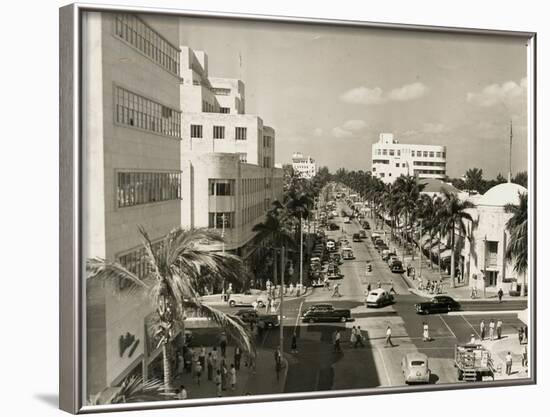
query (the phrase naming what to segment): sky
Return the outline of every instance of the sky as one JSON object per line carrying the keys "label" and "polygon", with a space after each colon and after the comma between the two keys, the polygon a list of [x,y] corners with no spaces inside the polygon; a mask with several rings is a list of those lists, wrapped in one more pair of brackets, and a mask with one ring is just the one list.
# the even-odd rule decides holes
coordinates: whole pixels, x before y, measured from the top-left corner
{"label": "sky", "polygon": [[393,133],[400,143],[447,145],[447,174],[452,177],[462,176],[468,168],[481,168],[487,180],[501,173],[506,177],[508,170],[510,121],[513,125],[512,173],[527,169],[527,108],[526,93],[527,51],[524,40],[519,38],[378,29],[310,24],[281,23],[205,18],[181,18],[180,43],[207,53],[210,76],[242,79],[245,84],[246,113],[257,114],[276,131],[276,163],[289,163],[293,152],[299,151],[314,158],[322,166],[328,166],[333,173],[337,168],[371,170],[371,146],[383,132]]}

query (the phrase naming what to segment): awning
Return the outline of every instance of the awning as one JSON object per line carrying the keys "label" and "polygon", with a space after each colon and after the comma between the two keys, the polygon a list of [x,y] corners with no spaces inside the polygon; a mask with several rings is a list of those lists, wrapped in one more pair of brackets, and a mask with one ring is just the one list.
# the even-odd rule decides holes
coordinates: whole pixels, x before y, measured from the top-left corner
{"label": "awning", "polygon": [[447,250],[442,251],[440,256],[442,260],[443,259],[448,258],[451,256],[451,250],[449,249],[445,249]]}

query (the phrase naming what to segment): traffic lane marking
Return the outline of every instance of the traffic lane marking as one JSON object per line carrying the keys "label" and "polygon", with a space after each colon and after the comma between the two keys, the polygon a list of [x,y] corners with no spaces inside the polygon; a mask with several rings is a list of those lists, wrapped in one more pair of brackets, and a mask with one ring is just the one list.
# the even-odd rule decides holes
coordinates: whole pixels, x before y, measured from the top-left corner
{"label": "traffic lane marking", "polygon": [[451,333],[452,334],[455,339],[456,337],[456,335],[451,328],[443,318],[440,313],[439,317],[444,324]]}

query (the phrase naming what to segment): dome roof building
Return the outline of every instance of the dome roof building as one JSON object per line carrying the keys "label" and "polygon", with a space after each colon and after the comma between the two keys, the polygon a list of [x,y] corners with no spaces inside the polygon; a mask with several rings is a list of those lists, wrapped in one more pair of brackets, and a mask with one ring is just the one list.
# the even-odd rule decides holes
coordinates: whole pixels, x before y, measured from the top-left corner
{"label": "dome roof building", "polygon": [[509,183],[504,183],[496,185],[487,191],[477,202],[477,206],[484,206],[503,207],[509,204],[519,204],[519,193],[523,193],[528,192],[526,188],[520,185],[511,182]]}

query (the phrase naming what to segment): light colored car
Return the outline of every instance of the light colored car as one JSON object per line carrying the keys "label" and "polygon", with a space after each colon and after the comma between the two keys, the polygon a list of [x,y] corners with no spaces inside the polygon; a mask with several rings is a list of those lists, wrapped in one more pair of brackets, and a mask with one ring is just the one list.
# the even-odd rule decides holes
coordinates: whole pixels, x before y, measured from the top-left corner
{"label": "light colored car", "polygon": [[346,247],[342,249],[342,259],[347,260],[351,260],[355,259],[355,257],[352,248]]}
{"label": "light colored car", "polygon": [[251,289],[242,293],[230,294],[228,301],[229,306],[233,307],[238,306],[251,306],[255,302],[257,303],[257,307],[263,307],[267,305],[268,299],[267,294],[261,290]]}
{"label": "light colored car", "polygon": [[392,304],[394,299],[392,295],[388,293],[385,289],[379,288],[373,290],[368,294],[367,299],[367,307],[383,307],[381,306]]}
{"label": "light colored car", "polygon": [[413,352],[405,355],[402,359],[401,365],[403,374],[405,378],[405,383],[409,384],[412,383],[430,383],[430,373],[428,361],[428,357],[424,354],[419,352]]}
{"label": "light colored car", "polygon": [[346,224],[350,224],[351,222],[350,218],[348,217],[344,217],[343,222]]}
{"label": "light colored car", "polygon": [[326,246],[327,250],[334,250],[336,246],[334,245],[336,245],[334,241],[329,241],[331,240],[327,241]]}

